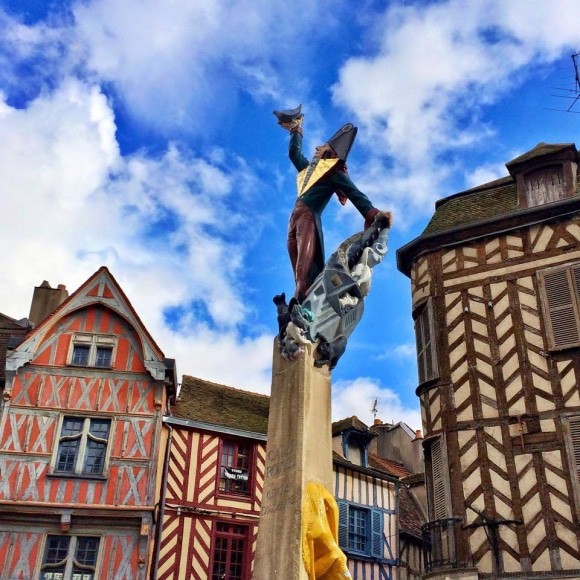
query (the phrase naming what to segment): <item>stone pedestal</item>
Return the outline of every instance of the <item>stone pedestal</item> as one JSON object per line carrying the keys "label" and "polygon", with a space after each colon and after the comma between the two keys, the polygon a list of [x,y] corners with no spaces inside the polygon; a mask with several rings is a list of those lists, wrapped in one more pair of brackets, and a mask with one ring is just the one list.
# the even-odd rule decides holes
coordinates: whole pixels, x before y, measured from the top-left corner
{"label": "stone pedestal", "polygon": [[327,366],[315,368],[313,355],[314,345],[307,345],[305,354],[296,361],[288,361],[279,356],[277,342],[274,346],[273,375],[270,404],[264,486],[253,577],[254,580],[273,580],[279,578],[286,580],[307,580],[307,575],[302,562],[301,540],[302,528],[302,501],[306,485],[313,482],[321,484],[332,493],[333,485],[331,432],[331,389],[330,372]]}

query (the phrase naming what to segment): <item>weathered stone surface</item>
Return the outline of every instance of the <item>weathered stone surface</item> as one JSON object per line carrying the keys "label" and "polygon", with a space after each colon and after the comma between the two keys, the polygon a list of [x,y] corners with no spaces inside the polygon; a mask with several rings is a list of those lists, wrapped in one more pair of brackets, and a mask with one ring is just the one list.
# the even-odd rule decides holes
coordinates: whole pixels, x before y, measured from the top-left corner
{"label": "weathered stone surface", "polygon": [[307,580],[307,575],[303,565],[301,549],[302,529],[302,501],[306,485],[311,482],[320,483],[331,492],[333,483],[331,429],[331,389],[330,372],[326,366],[319,368],[314,367],[314,345],[306,345],[305,355],[294,361],[288,361],[280,356],[275,342],[264,487],[253,578],[257,580],[270,580],[276,578],[284,578],[288,580]]}

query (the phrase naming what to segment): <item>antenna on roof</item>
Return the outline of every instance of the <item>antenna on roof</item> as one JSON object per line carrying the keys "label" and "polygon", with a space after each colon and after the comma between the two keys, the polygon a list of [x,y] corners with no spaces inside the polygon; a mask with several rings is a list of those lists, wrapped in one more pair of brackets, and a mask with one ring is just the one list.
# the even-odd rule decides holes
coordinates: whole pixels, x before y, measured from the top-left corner
{"label": "antenna on roof", "polygon": [[556,87],[552,87],[553,90],[558,91],[558,93],[552,95],[553,97],[571,100],[570,106],[566,109],[554,108],[544,108],[547,110],[551,110],[563,112],[580,113],[580,110],[573,110],[576,104],[580,102],[580,52],[571,55],[574,71],[574,89]]}
{"label": "antenna on roof", "polygon": [[376,419],[378,412],[378,400],[379,399],[375,398],[371,412],[373,413],[373,419]]}

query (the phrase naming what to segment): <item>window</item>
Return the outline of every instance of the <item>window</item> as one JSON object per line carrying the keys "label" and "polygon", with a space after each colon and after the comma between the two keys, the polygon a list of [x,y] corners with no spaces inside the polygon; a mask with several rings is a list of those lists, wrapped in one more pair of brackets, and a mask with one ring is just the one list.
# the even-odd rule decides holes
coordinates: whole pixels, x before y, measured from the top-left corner
{"label": "window", "polygon": [[446,466],[446,457],[442,438],[437,436],[426,449],[426,462],[429,476],[428,483],[430,512],[430,516],[434,520],[443,519],[448,517],[447,499],[447,480],[446,475],[448,472]]}
{"label": "window", "polygon": [[559,350],[567,348],[580,346],[580,264],[549,269],[539,272],[539,277],[541,292],[541,296],[547,330],[549,348],[553,350]]}
{"label": "window", "polygon": [[367,446],[370,439],[367,433],[362,433],[352,430],[343,431],[343,450],[345,458],[353,464],[368,467],[368,451]]}
{"label": "window", "polygon": [[432,303],[429,298],[414,315],[418,363],[419,384],[429,381],[438,377],[438,369],[436,351],[434,325]]}
{"label": "window", "polygon": [[54,472],[84,475],[102,475],[104,471],[111,421],[107,419],[78,417],[65,417],[62,423],[59,439]]}
{"label": "window", "polygon": [[248,559],[247,555],[248,547],[248,526],[221,522],[217,522],[214,531],[214,547],[213,551],[212,580],[241,580],[247,578],[246,569]]}
{"label": "window", "polygon": [[97,346],[96,351],[95,366],[101,368],[107,368],[111,367],[112,348],[104,347]]}
{"label": "window", "polygon": [[572,474],[572,485],[576,501],[570,503],[574,503],[576,507],[576,512],[580,518],[580,414],[567,416],[564,420],[564,424],[567,433],[566,440],[566,445],[570,467]]}
{"label": "window", "polygon": [[524,179],[527,207],[533,207],[557,201],[563,198],[565,193],[563,170],[562,165],[557,165],[540,169],[527,174]]}
{"label": "window", "polygon": [[113,364],[115,347],[116,347],[116,337],[111,335],[96,335],[85,333],[74,333],[71,343],[70,364],[77,366],[87,366],[101,368],[111,368]]}
{"label": "window", "polygon": [[342,549],[351,553],[380,559],[384,560],[383,512],[377,509],[364,507],[351,504],[343,500],[339,500],[339,544]]}
{"label": "window", "polygon": [[72,364],[82,366],[88,366],[89,355],[90,351],[90,347],[82,345],[75,345],[73,351],[73,355]]}
{"label": "window", "polygon": [[242,442],[237,442],[230,440],[223,440],[222,443],[220,463],[221,474],[220,475],[219,490],[226,493],[246,494],[250,494],[250,466],[252,458],[252,448],[250,444]]}
{"label": "window", "polygon": [[78,536],[48,535],[44,555],[42,562],[40,580],[94,580],[100,541],[100,537]]}

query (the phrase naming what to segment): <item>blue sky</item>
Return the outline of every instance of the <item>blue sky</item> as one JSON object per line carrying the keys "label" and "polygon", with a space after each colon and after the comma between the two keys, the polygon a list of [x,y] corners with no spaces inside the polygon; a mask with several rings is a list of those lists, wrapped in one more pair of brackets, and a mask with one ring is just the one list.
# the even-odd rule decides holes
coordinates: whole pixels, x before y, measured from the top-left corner
{"label": "blue sky", "polygon": [[[276,322],[272,296],[282,291],[292,294],[292,277],[285,249],[287,220],[295,197],[295,172],[287,158],[287,135],[276,123],[271,110],[303,104],[306,154],[348,120],[360,128],[349,162],[350,176],[378,207],[396,212],[386,261],[376,269],[364,316],[333,376],[334,419],[354,414],[369,423],[374,399],[378,399],[379,418],[420,427],[409,281],[395,269],[395,250],[422,232],[439,198],[505,175],[505,162],[541,142],[577,142],[580,114],[552,112],[569,102],[553,96],[555,88],[575,88],[571,54],[580,52],[580,4],[575,0],[487,0],[426,2],[230,0],[104,0],[66,1],[0,0],[0,198],[3,218],[0,310],[16,319],[27,316],[33,287],[46,279],[54,286],[63,282],[71,292],[103,264],[115,275],[166,355],[177,359],[178,372],[267,394]],[[362,220],[353,208],[331,201],[323,217],[327,252],[362,226]]]}

